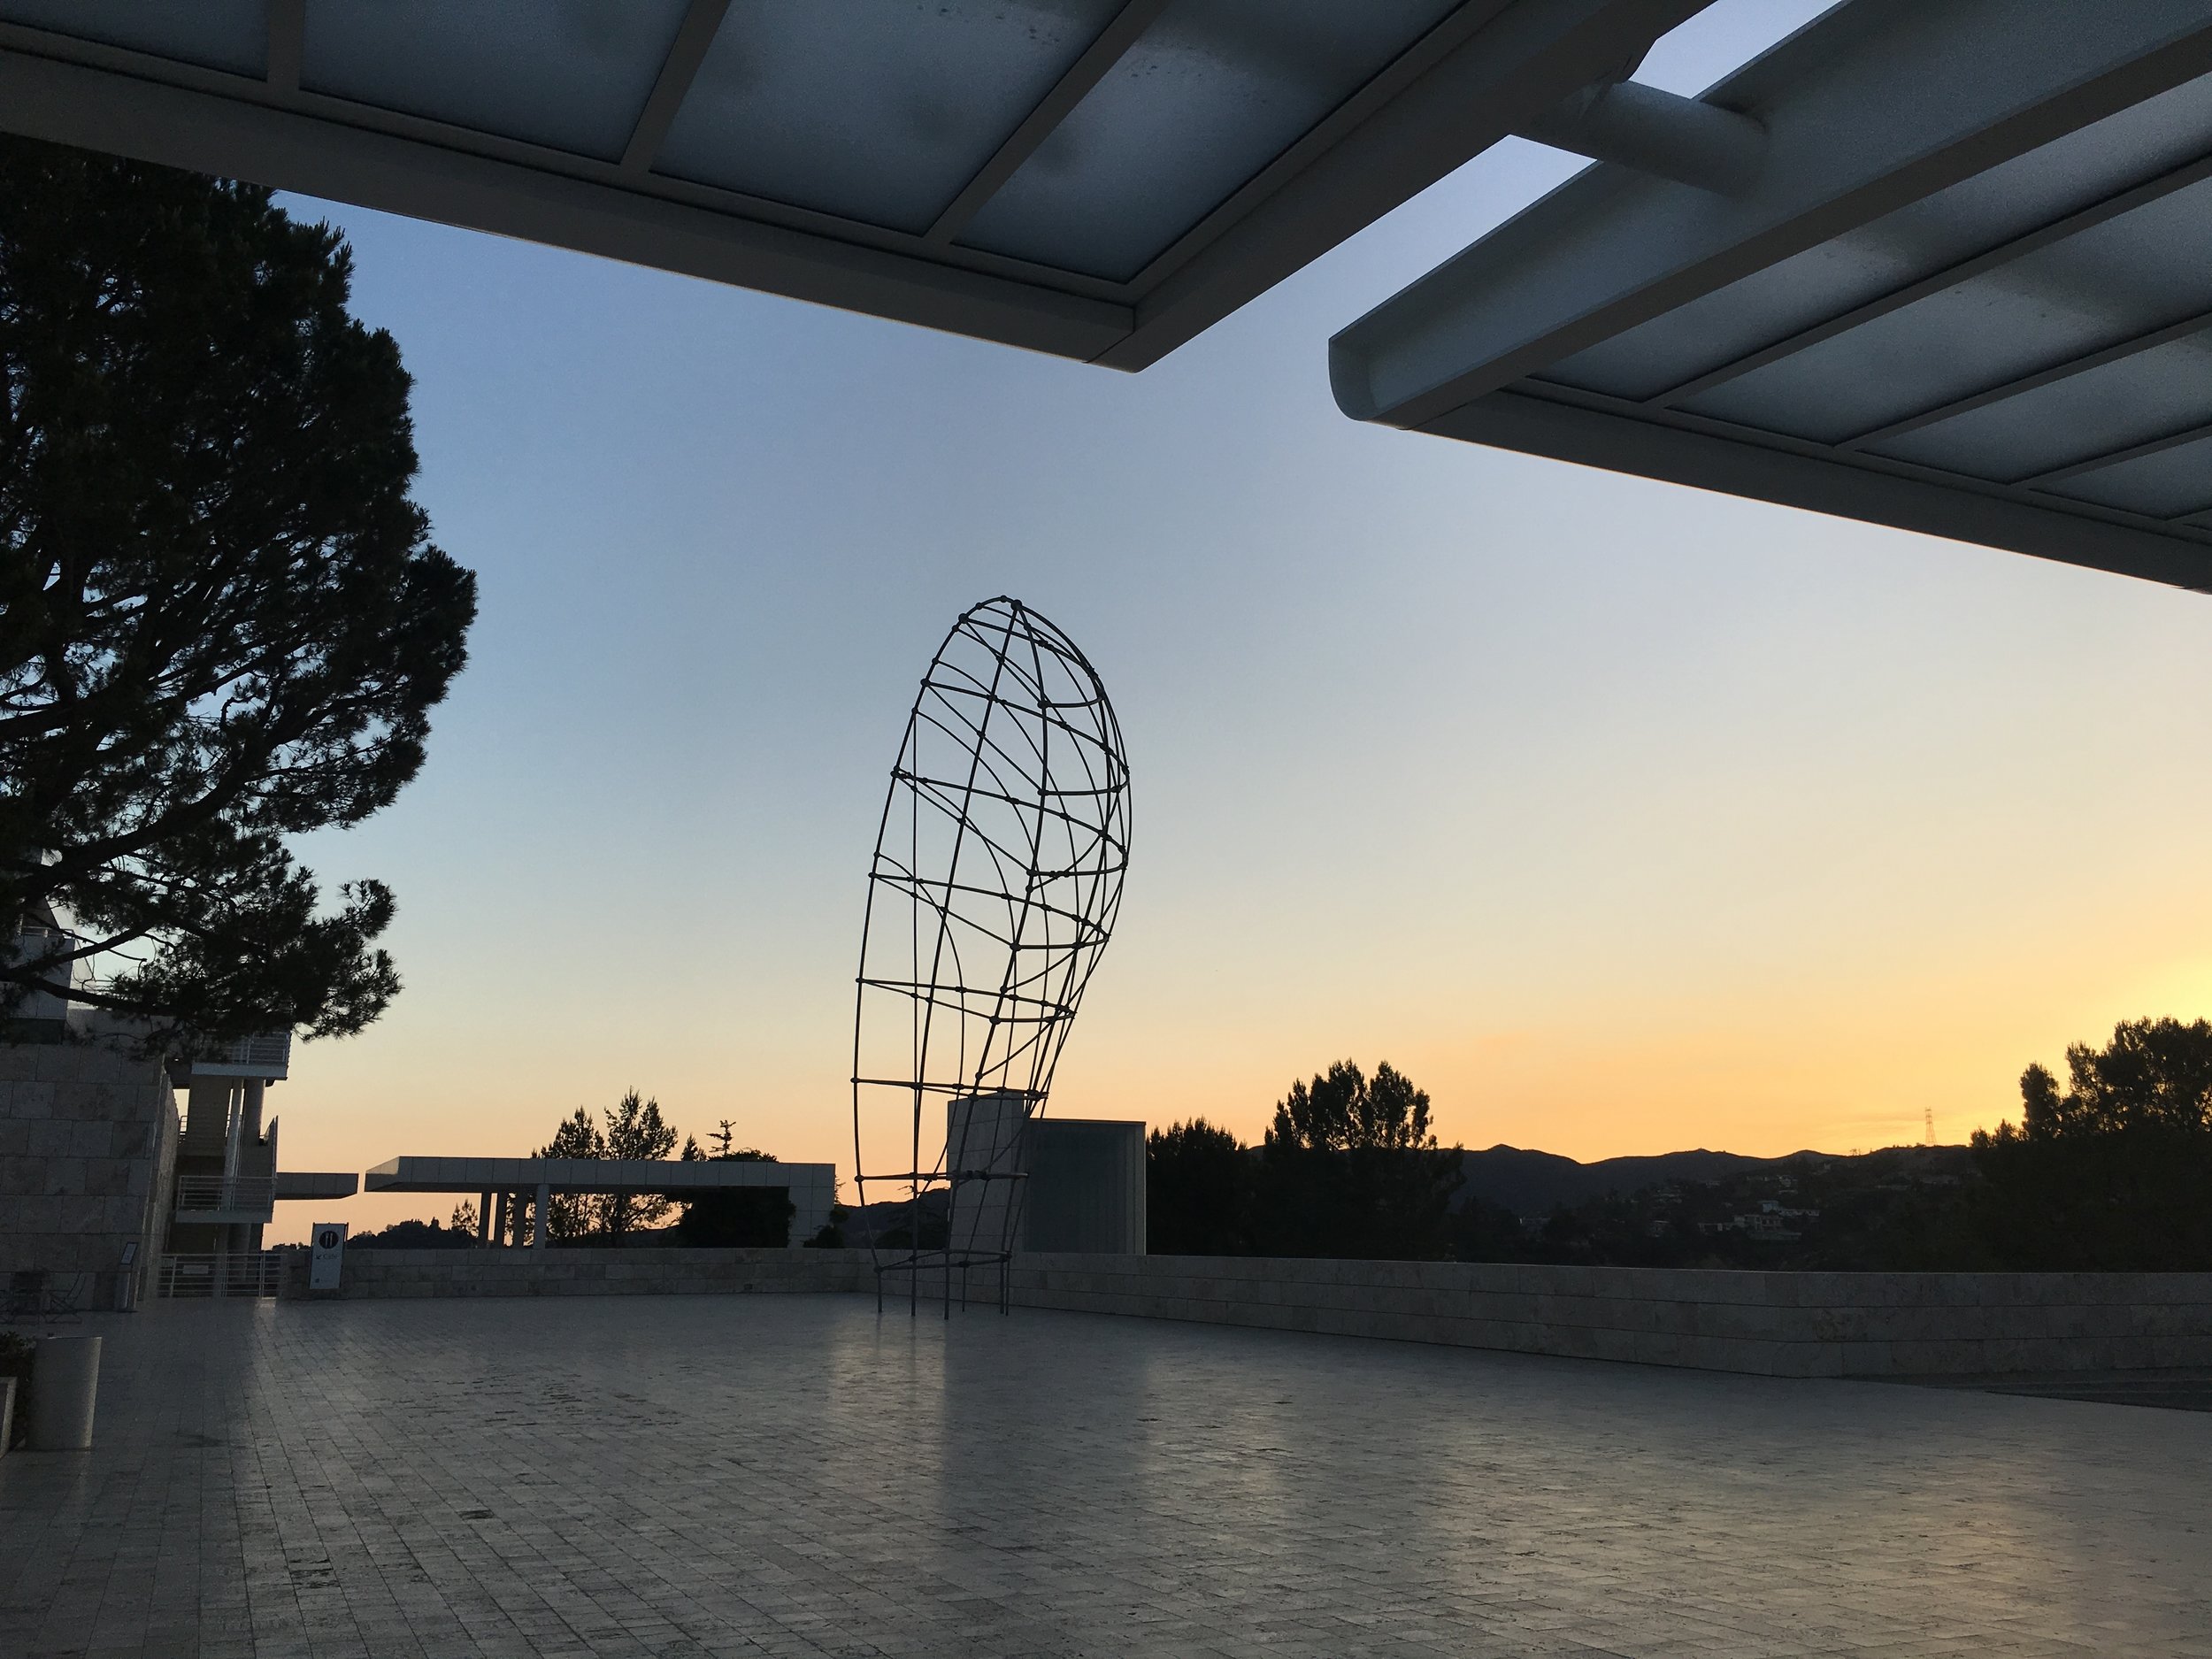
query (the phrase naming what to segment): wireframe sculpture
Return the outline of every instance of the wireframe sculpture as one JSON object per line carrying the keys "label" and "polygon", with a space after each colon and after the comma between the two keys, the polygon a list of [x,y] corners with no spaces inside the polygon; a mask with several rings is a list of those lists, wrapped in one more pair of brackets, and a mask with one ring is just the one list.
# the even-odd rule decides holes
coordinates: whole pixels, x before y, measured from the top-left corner
{"label": "wireframe sculpture", "polygon": [[[1019,601],[1001,595],[972,607],[956,622],[925,674],[892,776],[871,870],[856,1002],[853,1082],[856,1185],[861,1203],[896,1204],[905,1225],[869,1230],[880,1304],[887,1275],[906,1274],[910,1304],[917,1306],[926,1279],[941,1290],[949,1316],[956,1279],[964,1303],[970,1272],[986,1269],[1004,1310],[1011,1249],[1022,1220],[1025,1125],[1044,1110],[1063,1046],[1117,917],[1129,843],[1128,776],[1118,719],[1094,668],[1063,631]],[[943,1147],[932,1152],[942,1111]]]}

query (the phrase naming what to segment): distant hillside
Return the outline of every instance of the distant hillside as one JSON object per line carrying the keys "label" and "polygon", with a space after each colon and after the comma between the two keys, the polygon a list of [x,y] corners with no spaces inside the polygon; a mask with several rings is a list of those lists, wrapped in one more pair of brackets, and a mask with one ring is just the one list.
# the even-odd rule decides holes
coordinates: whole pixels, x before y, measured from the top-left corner
{"label": "distant hillside", "polygon": [[1559,1204],[1572,1206],[1614,1192],[1625,1195],[1671,1181],[1711,1181],[1752,1171],[1778,1168],[1800,1159],[1827,1156],[1803,1152],[1770,1159],[1700,1148],[1653,1156],[1615,1157],[1585,1164],[1563,1156],[1502,1145],[1463,1154],[1465,1181],[1458,1197],[1476,1196],[1524,1217],[1545,1216]]}
{"label": "distant hillside", "polygon": [[[913,1227],[914,1207],[912,1199],[900,1198],[847,1208],[838,1225],[848,1247],[867,1248],[878,1234],[897,1233],[904,1242]],[[949,1208],[949,1195],[945,1190],[925,1191],[920,1199],[925,1247],[943,1245]]]}

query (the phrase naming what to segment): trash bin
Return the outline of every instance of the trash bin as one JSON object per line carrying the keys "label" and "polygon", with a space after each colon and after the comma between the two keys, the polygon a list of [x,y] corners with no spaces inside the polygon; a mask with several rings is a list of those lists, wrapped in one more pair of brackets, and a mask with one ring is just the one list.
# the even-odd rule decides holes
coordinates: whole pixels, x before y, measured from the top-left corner
{"label": "trash bin", "polygon": [[35,1451],[83,1450],[91,1448],[96,1399],[103,1338],[96,1336],[48,1338],[38,1344],[34,1363],[28,1429],[28,1449]]}

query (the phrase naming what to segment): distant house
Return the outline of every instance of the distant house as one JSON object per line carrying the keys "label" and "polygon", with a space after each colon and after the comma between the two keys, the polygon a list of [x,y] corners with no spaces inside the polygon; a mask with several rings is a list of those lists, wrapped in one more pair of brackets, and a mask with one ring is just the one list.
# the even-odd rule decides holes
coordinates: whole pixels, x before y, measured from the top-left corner
{"label": "distant house", "polygon": [[1789,1207],[1773,1200],[1762,1200],[1756,1211],[1738,1214],[1726,1220],[1700,1222],[1697,1228],[1701,1234],[1709,1235],[1732,1231],[1741,1232],[1763,1242],[1786,1242],[1801,1239],[1801,1231],[1789,1225],[1793,1221],[1816,1219],[1821,1212],[1815,1209]]}

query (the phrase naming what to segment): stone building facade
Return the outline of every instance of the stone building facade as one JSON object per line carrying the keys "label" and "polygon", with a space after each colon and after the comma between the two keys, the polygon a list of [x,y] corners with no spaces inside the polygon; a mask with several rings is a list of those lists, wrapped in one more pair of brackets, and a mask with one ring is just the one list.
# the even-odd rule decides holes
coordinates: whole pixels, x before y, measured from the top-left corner
{"label": "stone building facade", "polygon": [[137,1056],[127,1038],[72,1033],[61,1041],[0,1044],[0,1290],[9,1287],[17,1273],[44,1273],[50,1286],[85,1310],[129,1308],[149,1294],[166,1232],[180,1129],[173,1092],[163,1061]]}

